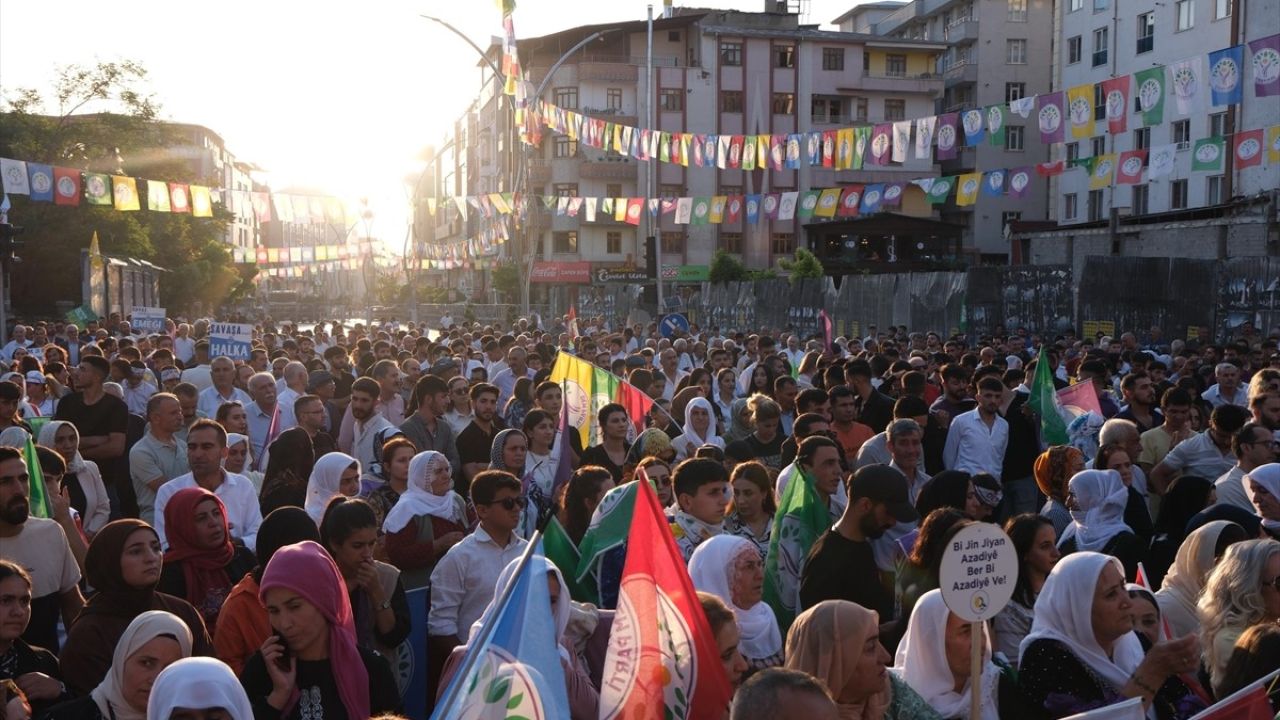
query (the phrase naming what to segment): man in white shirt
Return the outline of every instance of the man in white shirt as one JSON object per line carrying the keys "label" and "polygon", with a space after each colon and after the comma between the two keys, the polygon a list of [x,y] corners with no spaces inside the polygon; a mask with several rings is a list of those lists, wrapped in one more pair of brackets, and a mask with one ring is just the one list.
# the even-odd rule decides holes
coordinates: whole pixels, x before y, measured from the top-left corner
{"label": "man in white shirt", "polygon": [[282,373],[283,389],[278,384],[278,402],[285,407],[293,407],[297,399],[307,393],[307,385],[309,378],[309,374],[304,363],[297,361],[291,361],[285,367]]}
{"label": "man in white shirt", "polygon": [[286,407],[278,403],[274,378],[269,372],[261,372],[252,376],[248,383],[253,400],[245,409],[249,428],[249,436],[252,456],[255,460],[255,469],[262,469],[257,459],[262,458],[266,448],[281,432],[293,428],[297,424],[291,407]]}
{"label": "man in white shirt", "polygon": [[165,528],[164,508],[175,493],[185,488],[200,487],[217,495],[225,507],[228,524],[232,537],[241,540],[251,550],[255,549],[257,532],[262,520],[258,495],[251,481],[246,477],[225,471],[222,466],[228,452],[226,430],[213,420],[200,419],[188,430],[186,443],[187,461],[191,471],[162,485],[155,496],[155,521],[153,525],[162,545],[167,547]]}
{"label": "man in white shirt", "polygon": [[196,343],[190,336],[190,325],[186,323],[181,323],[177,327],[174,339],[174,352],[176,357],[185,365],[190,364],[195,355],[195,347]]}
{"label": "man in white shirt", "polygon": [[527,364],[527,352],[523,347],[513,346],[508,350],[506,362],[507,367],[498,373],[490,375],[490,383],[499,389],[498,407],[500,412],[512,395],[516,381],[521,377],[533,378],[534,372]]}
{"label": "man in white shirt", "polygon": [[784,352],[786,358],[792,368],[798,368],[807,353],[800,346],[799,338],[795,333],[788,335],[786,342],[786,349]]}
{"label": "man in white shirt", "polygon": [[122,386],[124,399],[131,413],[142,415],[146,413],[148,402],[152,396],[156,394],[158,388],[153,384],[145,380],[150,371],[142,361],[133,361],[130,365],[130,371]]}
{"label": "man in white shirt", "polygon": [[518,479],[504,471],[485,471],[476,475],[471,486],[471,497],[479,518],[479,527],[448,549],[431,574],[431,612],[428,619],[428,632],[431,647],[445,653],[467,641],[472,626],[492,599],[498,576],[509,563],[521,555],[527,542],[515,534],[525,502]]}
{"label": "man in white shirt", "polygon": [[1235,405],[1222,405],[1212,412],[1208,429],[1179,443],[1153,469],[1149,479],[1150,485],[1154,492],[1162,495],[1168,486],[1179,474],[1209,478],[1218,478],[1229,471],[1236,462],[1231,450],[1232,436],[1243,427],[1250,417],[1248,411],[1243,407]]}
{"label": "man in white shirt", "polygon": [[1004,388],[999,378],[988,375],[979,382],[977,407],[973,410],[959,414],[951,422],[944,448],[944,466],[951,470],[960,470],[971,474],[986,473],[999,480],[1001,476],[1002,465],[1009,438],[1008,422],[1000,416],[998,411],[1003,397]]}
{"label": "man in white shirt", "polygon": [[1231,504],[1255,514],[1255,508],[1244,488],[1244,476],[1261,465],[1275,462],[1277,445],[1276,441],[1270,430],[1254,422],[1248,422],[1232,437],[1232,449],[1237,459],[1235,466],[1216,480],[1215,485],[1218,504]]}
{"label": "man in white shirt", "polygon": [[208,340],[203,339],[196,342],[194,357],[190,363],[184,363],[185,367],[182,373],[181,381],[190,383],[203,390],[213,385],[212,372],[208,357],[209,345]]}
{"label": "man in white shirt", "polygon": [[26,336],[26,327],[21,324],[16,324],[12,330],[11,339],[0,351],[0,355],[7,361],[12,361],[14,352],[19,348],[28,349],[31,347],[31,343]]}
{"label": "man in white shirt", "polygon": [[237,402],[246,407],[253,401],[247,392],[235,387],[236,371],[234,363],[230,358],[220,356],[214,359],[209,366],[211,385],[199,392],[197,410],[206,417],[213,418],[217,416],[218,408],[225,403]]}
{"label": "man in white shirt", "polygon": [[1202,399],[1211,404],[1215,408],[1228,404],[1248,407],[1248,389],[1240,383],[1240,369],[1235,365],[1229,362],[1222,362],[1215,366],[1215,376],[1217,383],[1203,393]]}

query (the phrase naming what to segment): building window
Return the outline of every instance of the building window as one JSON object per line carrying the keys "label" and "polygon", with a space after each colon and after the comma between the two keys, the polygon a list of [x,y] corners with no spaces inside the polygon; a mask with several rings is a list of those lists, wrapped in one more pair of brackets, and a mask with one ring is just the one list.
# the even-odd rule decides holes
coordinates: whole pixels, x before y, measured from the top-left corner
{"label": "building window", "polygon": [[578,253],[578,235],[577,231],[558,231],[552,233],[553,241],[553,252],[557,254],[574,254]]}
{"label": "building window", "polygon": [[773,66],[776,68],[795,68],[795,45],[785,44],[787,45],[773,45]]}
{"label": "building window", "polygon": [[1109,29],[1104,27],[1093,30],[1092,66],[1096,67],[1107,64],[1108,59],[1109,35]]}
{"label": "building window", "polygon": [[907,73],[907,59],[906,55],[898,54],[890,54],[886,56],[886,76],[891,77],[905,77]]}
{"label": "building window", "polygon": [[1220,112],[1209,115],[1210,137],[1224,137],[1231,133],[1231,129],[1227,123],[1227,112]]}
{"label": "building window", "polygon": [[1154,47],[1155,23],[1155,15],[1153,11],[1139,15],[1137,18],[1137,42],[1136,53],[1140,54],[1152,51]]}
{"label": "building window", "polygon": [[1006,228],[1013,222],[1019,221],[1021,219],[1022,211],[1006,211],[1002,213],[1002,228]]}
{"label": "building window", "polygon": [[1149,213],[1149,186],[1145,184],[1132,186],[1131,201],[1131,213],[1135,215],[1144,215]]}
{"label": "building window", "polygon": [[1087,197],[1088,209],[1088,221],[1100,221],[1103,217],[1103,205],[1104,201],[1103,194],[1104,191],[1100,189],[1090,190]]}
{"label": "building window", "polygon": [[845,62],[845,48],[823,48],[822,53],[822,66],[823,70],[834,71],[843,71]]}
{"label": "building window", "polygon": [[1091,157],[1098,157],[1106,153],[1106,140],[1105,136],[1096,136],[1091,138]]}
{"label": "building window", "polygon": [[1109,5],[1109,0],[1093,0],[1093,12],[1099,12],[1103,11],[1107,9]]}
{"label": "building window", "polygon": [[1179,150],[1187,150],[1190,146],[1190,119],[1176,120],[1171,125],[1171,142],[1177,143]]}
{"label": "building window", "polygon": [[1068,165],[1076,161],[1079,157],[1079,142],[1071,142],[1065,144],[1066,154],[1066,161]]}
{"label": "building window", "polygon": [[1232,0],[1214,0],[1215,16],[1214,14],[1215,20],[1230,17],[1232,10]]}
{"label": "building window", "polygon": [[557,106],[566,109],[578,109],[578,87],[561,87],[554,90],[554,101]]}
{"label": "building window", "polygon": [[1170,185],[1170,209],[1185,209],[1188,205],[1188,181],[1184,179],[1172,181]]}
{"label": "building window", "polygon": [[742,91],[732,90],[722,90],[720,96],[720,111],[726,113],[741,113],[743,109],[743,95]]}
{"label": "building window", "polygon": [[557,197],[578,197],[578,185],[575,183],[558,183],[553,185],[553,194]]}
{"label": "building window", "polygon": [[609,254],[620,254],[622,251],[622,233],[619,231],[608,231],[606,234],[606,252]]}
{"label": "building window", "polygon": [[794,93],[774,93],[772,101],[772,113],[778,115],[789,115],[794,113],[795,97]]}
{"label": "building window", "polygon": [[622,184],[618,183],[611,183],[606,185],[605,197],[616,198],[623,197],[623,193]]}
{"label": "building window", "polygon": [[662,252],[665,254],[683,254],[685,249],[685,235],[683,232],[667,231],[662,231],[660,235],[662,246]]}
{"label": "building window", "polygon": [[623,105],[622,94],[622,89],[610,87],[606,89],[606,106],[608,109],[621,110]]}
{"label": "building window", "polygon": [[555,136],[553,153],[555,158],[567,158],[576,156],[578,151],[578,142],[568,137],[562,136]]}
{"label": "building window", "polygon": [[771,252],[775,255],[791,255],[795,253],[796,246],[795,233],[773,233],[771,237]]}
{"label": "building window", "polygon": [[742,43],[738,42],[722,42],[720,46],[720,64],[726,66],[742,66]]}
{"label": "building window", "polygon": [[1026,64],[1027,60],[1027,41],[1024,39],[1007,39],[1006,56],[1006,64]]}
{"label": "building window", "polygon": [[1027,22],[1027,0],[1008,0],[1008,21],[1013,22]]}
{"label": "building window", "polygon": [[740,185],[720,185],[719,194],[723,196],[730,197],[743,194],[743,187]]}
{"label": "building window", "polygon": [[811,116],[814,123],[827,123],[836,124],[844,121],[843,111],[845,106],[843,100],[834,98],[823,98],[819,97],[812,100],[811,107]]}
{"label": "building window", "polygon": [[1175,5],[1176,31],[1183,31],[1191,29],[1194,25],[1194,0],[1176,0]]}
{"label": "building window", "polygon": [[884,119],[888,121],[895,121],[905,119],[905,100],[901,99],[884,99]]}
{"label": "building window", "polygon": [[1005,102],[1013,102],[1021,99],[1026,96],[1026,84],[1022,82],[1006,82]]}
{"label": "building window", "polygon": [[860,122],[866,122],[869,117],[869,102],[867,98],[863,97],[856,97],[854,101],[854,120]]}
{"label": "building window", "polygon": [[1025,131],[1023,126],[1006,126],[1006,150],[1015,151],[1024,151],[1024,133]]}
{"label": "building window", "polygon": [[684,108],[684,91],[680,89],[661,89],[659,96],[659,105],[661,110],[666,111],[682,111]]}
{"label": "building window", "polygon": [[1070,0],[1069,7],[1069,12],[1077,11],[1082,9],[1083,5],[1083,0]]}
{"label": "building window", "polygon": [[1135,150],[1141,150],[1150,148],[1151,144],[1150,137],[1150,128],[1146,127],[1133,130],[1133,146]]}
{"label": "building window", "polygon": [[1071,220],[1076,218],[1078,213],[1078,199],[1076,193],[1068,193],[1064,195],[1064,219]]}
{"label": "building window", "polygon": [[741,232],[729,232],[721,231],[719,234],[720,248],[726,252],[732,254],[742,254],[743,237]]}
{"label": "building window", "polygon": [[1072,64],[1080,62],[1082,53],[1082,37],[1077,35],[1069,38],[1067,42],[1068,57],[1067,64]]}
{"label": "building window", "polygon": [[1206,203],[1209,205],[1217,205],[1224,202],[1223,192],[1224,188],[1224,176],[1220,175],[1210,176],[1206,178]]}
{"label": "building window", "polygon": [[675,184],[661,184],[658,189],[659,197],[666,199],[674,199],[684,196],[685,189],[683,185]]}

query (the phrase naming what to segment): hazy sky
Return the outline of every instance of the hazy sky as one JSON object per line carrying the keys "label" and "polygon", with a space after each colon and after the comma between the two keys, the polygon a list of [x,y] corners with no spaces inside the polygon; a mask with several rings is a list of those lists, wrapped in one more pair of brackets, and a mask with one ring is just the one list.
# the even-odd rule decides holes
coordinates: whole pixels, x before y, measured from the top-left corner
{"label": "hazy sky", "polygon": [[[360,4],[322,0],[225,0],[211,3],[145,1],[127,4],[84,1],[5,0],[0,6],[0,94],[22,86],[48,90],[58,66],[121,59],[139,60],[149,71],[149,86],[160,102],[162,119],[205,125],[221,135],[235,157],[264,167],[272,187],[303,184],[352,200],[368,196],[376,216],[373,232],[398,252],[408,213],[403,177],[421,167],[415,158],[423,147],[439,140],[477,90],[477,55],[462,40],[418,15],[436,15],[450,22],[483,48],[501,29],[500,11],[492,0],[373,0]],[[514,19],[517,37],[541,35],[577,25],[645,18],[645,0],[519,0]],[[808,22],[826,24],[861,0],[811,0]],[[765,0],[710,0],[676,5],[760,10]]]}

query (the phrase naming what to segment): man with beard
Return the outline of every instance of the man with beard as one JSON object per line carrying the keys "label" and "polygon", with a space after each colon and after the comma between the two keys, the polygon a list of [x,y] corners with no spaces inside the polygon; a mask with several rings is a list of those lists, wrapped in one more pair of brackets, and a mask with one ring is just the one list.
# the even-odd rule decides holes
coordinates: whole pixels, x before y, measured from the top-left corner
{"label": "man with beard", "polygon": [[59,612],[65,626],[70,627],[85,603],[78,586],[81,574],[62,527],[55,520],[30,516],[29,498],[30,476],[19,450],[0,446],[0,557],[23,567],[32,578],[32,596],[30,621],[22,637],[28,643],[57,653],[59,647],[57,628]]}
{"label": "man with beard", "polygon": [[488,467],[494,438],[500,430],[505,429],[505,425],[497,415],[498,388],[488,383],[480,383],[471,387],[469,392],[473,416],[470,422],[457,437],[456,443],[462,471],[460,479],[465,480],[455,488],[464,498],[469,496],[470,481],[475,475]]}
{"label": "man with beard", "polygon": [[116,490],[112,498],[113,516],[137,516],[138,510],[127,458],[126,439],[129,423],[129,411],[124,401],[105,392],[103,384],[109,376],[109,363],[102,357],[87,355],[82,358],[73,378],[78,391],[61,399],[54,418],[71,422],[78,429],[80,436],[79,450],[84,459],[95,461],[98,465],[107,488]]}
{"label": "man with beard", "polygon": [[[368,472],[370,468],[380,460],[381,448],[380,436],[384,439],[399,431],[395,425],[380,413],[378,401],[381,391],[381,387],[378,381],[368,377],[360,377],[353,384],[350,402],[348,409],[354,420],[352,440],[350,446],[344,446],[340,437],[339,442],[340,449],[358,459],[363,472]],[[382,433],[388,429],[391,433]]]}
{"label": "man with beard", "polygon": [[[805,562],[800,585],[800,606],[806,609],[822,601],[835,599],[848,600],[878,613],[883,624],[893,619],[894,596],[880,580],[880,572],[875,560],[872,542],[897,524],[918,521],[918,515],[910,503],[906,479],[902,472],[887,465],[875,464],[860,468],[848,483],[849,501],[839,521],[815,542]],[[820,463],[822,454],[835,454],[835,447],[815,452],[814,463]],[[825,440],[820,438],[808,438],[804,444]]]}

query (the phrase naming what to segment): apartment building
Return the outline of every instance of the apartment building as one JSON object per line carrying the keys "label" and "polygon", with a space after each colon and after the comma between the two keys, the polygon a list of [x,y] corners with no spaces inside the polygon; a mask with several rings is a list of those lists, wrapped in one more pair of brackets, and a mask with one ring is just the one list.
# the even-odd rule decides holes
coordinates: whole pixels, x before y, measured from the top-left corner
{"label": "apartment building", "polygon": [[[857,6],[834,21],[842,30],[864,32],[897,39],[945,43],[945,49],[931,70],[942,78],[943,90],[935,105],[938,114],[1008,103],[1028,96],[1051,91],[1052,76],[1054,0],[914,0],[903,3],[871,3]],[[985,197],[976,204],[961,208],[952,203],[942,206],[941,219],[964,227],[963,246],[981,262],[1005,263],[1010,256],[1005,231],[1010,221],[1044,219],[1048,211],[1048,191],[1043,188],[1023,198]],[[947,175],[1031,166],[1048,160],[1049,148],[1041,143],[1033,124],[1014,117],[1006,130],[1004,146],[985,144],[961,149],[955,159],[941,162],[941,173]]]}

